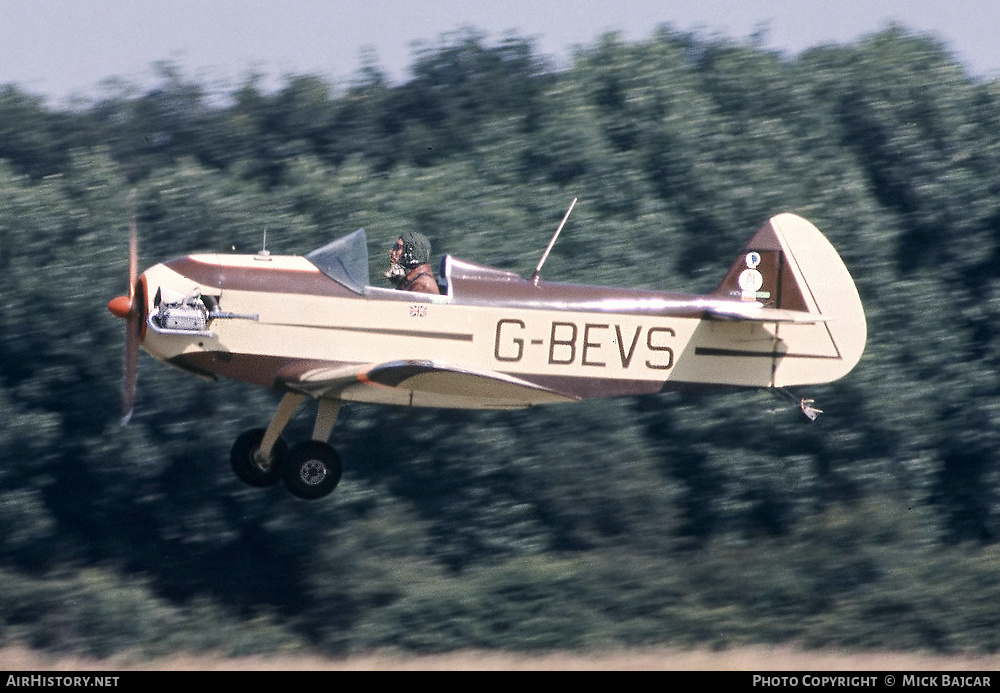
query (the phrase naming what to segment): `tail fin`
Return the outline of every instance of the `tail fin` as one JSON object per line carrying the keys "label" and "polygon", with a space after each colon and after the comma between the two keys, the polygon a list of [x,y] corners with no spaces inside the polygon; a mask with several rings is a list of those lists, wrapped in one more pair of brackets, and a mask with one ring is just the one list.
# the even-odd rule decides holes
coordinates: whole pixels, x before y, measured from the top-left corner
{"label": "tail fin", "polygon": [[778,225],[803,224],[814,230],[810,223],[789,213],[773,217],[754,235],[734,262],[723,280],[712,295],[721,298],[760,302],[770,308],[813,312],[803,293],[800,283],[794,272],[794,263],[790,261],[791,253],[779,234]]}
{"label": "tail fin", "polygon": [[822,319],[811,324],[807,321],[774,323],[770,386],[779,387],[830,382],[847,374],[858,362],[864,350],[867,336],[866,318],[857,289],[849,272],[834,247],[816,227],[804,219],[792,214],[782,214],[772,218],[752,237],[713,294],[715,298],[744,302],[758,302],[768,308],[805,313]]}

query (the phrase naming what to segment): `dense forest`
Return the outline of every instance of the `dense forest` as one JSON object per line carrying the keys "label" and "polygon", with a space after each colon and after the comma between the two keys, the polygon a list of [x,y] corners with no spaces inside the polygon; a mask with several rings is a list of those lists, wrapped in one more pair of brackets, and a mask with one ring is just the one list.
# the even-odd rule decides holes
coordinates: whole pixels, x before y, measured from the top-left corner
{"label": "dense forest", "polygon": [[[847,45],[820,46],[790,58],[748,42],[664,29],[637,43],[609,34],[577,50],[570,65],[556,69],[528,40],[463,31],[415,53],[408,78],[395,84],[372,62],[343,85],[313,75],[290,76],[270,91],[254,76],[230,88],[202,84],[165,63],[152,89],[110,82],[100,97],[57,107],[11,83],[0,89],[0,643],[96,655],[216,650],[224,654],[302,650],[347,653],[382,648],[423,651],[482,648],[541,650],[661,645],[727,647],[749,643],[970,652],[1000,651],[1000,83],[971,77],[938,40],[897,26]],[[380,278],[387,244],[405,230],[421,231],[443,252],[529,275],[570,201],[580,199],[546,266],[547,279],[697,292],[712,290],[746,240],[773,214],[793,211],[818,225],[840,251],[857,282],[868,315],[869,347],[857,368],[842,381],[802,392],[827,412],[813,424],[768,391],[676,393],[500,413],[346,406],[332,440],[345,458],[345,478],[333,496],[313,503],[242,485],[229,470],[229,449],[240,431],[267,423],[279,396],[238,383],[198,381],[142,355],[136,413],[128,427],[119,424],[123,330],[105,303],[125,290],[128,216],[137,209],[142,266],[194,251],[258,250],[265,230],[270,251],[299,255],[363,226],[369,235],[373,277]]]}

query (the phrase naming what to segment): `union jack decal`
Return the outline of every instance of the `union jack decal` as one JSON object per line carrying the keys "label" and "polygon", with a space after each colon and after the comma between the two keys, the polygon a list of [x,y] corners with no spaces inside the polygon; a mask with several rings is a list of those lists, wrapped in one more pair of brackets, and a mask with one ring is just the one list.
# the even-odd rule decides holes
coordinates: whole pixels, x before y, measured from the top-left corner
{"label": "union jack decal", "polygon": [[426,306],[422,305],[410,305],[410,317],[426,317]]}

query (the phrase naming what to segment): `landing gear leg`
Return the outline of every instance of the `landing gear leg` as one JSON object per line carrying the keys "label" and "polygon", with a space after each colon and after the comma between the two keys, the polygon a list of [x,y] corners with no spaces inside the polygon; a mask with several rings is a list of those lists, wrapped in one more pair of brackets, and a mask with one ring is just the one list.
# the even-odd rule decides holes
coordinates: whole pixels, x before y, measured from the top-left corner
{"label": "landing gear leg", "polygon": [[318,403],[318,408],[311,440],[324,442],[328,441],[337,418],[342,404],[342,400],[324,399],[320,399]]}
{"label": "landing gear leg", "polygon": [[264,487],[276,483],[280,477],[280,466],[288,446],[280,436],[305,396],[297,393],[289,393],[284,396],[267,429],[251,429],[240,435],[234,444],[231,453],[231,465],[234,472],[243,482],[255,487]]}
{"label": "landing gear leg", "polygon": [[282,399],[265,433],[257,454],[259,460],[269,465],[271,461],[272,451],[282,432],[291,420],[302,401],[305,399],[305,395],[297,393],[286,393]]}

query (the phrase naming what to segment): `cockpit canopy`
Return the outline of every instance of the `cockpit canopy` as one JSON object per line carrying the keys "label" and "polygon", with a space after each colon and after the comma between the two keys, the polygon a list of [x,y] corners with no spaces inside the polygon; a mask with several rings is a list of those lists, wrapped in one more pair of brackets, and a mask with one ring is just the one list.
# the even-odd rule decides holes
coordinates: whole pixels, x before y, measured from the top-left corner
{"label": "cockpit canopy", "polygon": [[[370,287],[369,259],[366,234],[363,228],[353,232],[303,256],[326,276],[356,294],[366,295],[389,290]],[[522,277],[513,272],[463,260],[447,255],[442,260],[439,272],[439,279],[443,293],[451,294],[475,295],[483,291],[492,294],[497,285],[527,284]]]}
{"label": "cockpit canopy", "polygon": [[365,288],[369,283],[369,272],[367,240],[364,228],[334,241],[305,255],[305,258],[313,264],[325,275],[354,292],[360,294],[365,294]]}

